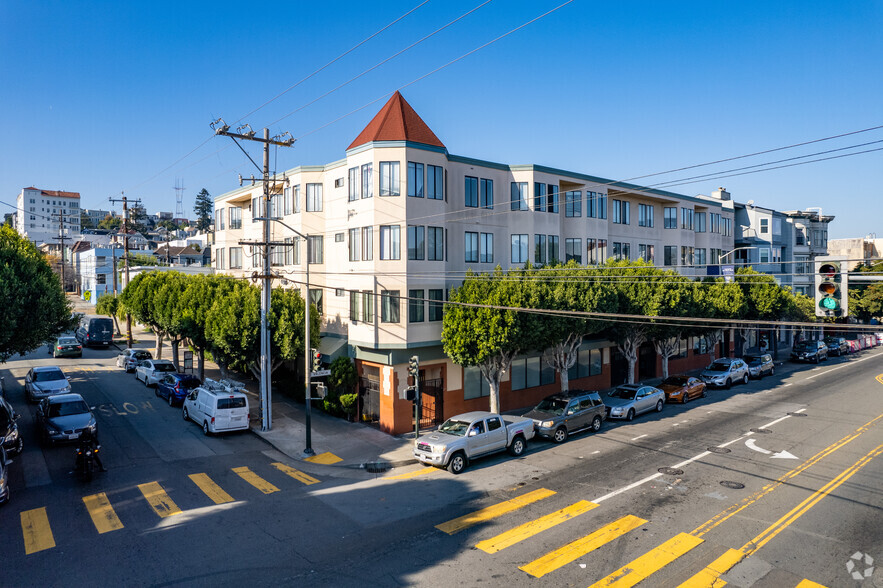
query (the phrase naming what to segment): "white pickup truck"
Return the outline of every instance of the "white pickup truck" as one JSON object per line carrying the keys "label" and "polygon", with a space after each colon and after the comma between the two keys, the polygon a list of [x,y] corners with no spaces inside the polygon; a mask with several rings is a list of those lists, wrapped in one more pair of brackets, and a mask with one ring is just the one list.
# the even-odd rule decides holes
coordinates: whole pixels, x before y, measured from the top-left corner
{"label": "white pickup truck", "polygon": [[434,432],[420,436],[417,440],[414,454],[417,460],[424,464],[447,468],[451,473],[460,474],[472,459],[507,449],[512,456],[520,456],[526,449],[528,440],[534,437],[534,422],[530,419],[521,417],[505,416],[490,412],[476,411],[455,416],[447,420]]}

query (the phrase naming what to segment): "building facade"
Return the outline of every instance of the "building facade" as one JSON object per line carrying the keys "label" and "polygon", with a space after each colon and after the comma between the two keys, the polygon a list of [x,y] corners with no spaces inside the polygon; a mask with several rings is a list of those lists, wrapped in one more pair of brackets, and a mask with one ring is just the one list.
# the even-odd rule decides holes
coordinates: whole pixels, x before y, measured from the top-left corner
{"label": "building facade", "polygon": [[[487,386],[476,369],[455,365],[444,355],[440,340],[443,303],[450,288],[460,285],[467,270],[479,272],[571,260],[584,265],[603,263],[607,258],[642,259],[690,274],[705,275],[709,266],[733,247],[734,209],[728,196],[692,197],[539,165],[510,165],[453,155],[397,92],[346,150],[345,159],[323,165],[297,167],[274,177],[269,214],[308,238],[306,243],[281,223],[271,222],[271,242],[286,243],[272,250],[272,271],[295,287],[305,281],[305,262],[310,268],[310,298],[322,312],[322,350],[327,360],[341,353],[354,358],[361,379],[362,419],[379,420],[383,429],[397,434],[412,429],[411,404],[401,398],[409,356],[419,355],[424,403],[431,405],[436,420],[462,411],[487,407]],[[262,266],[260,249],[239,244],[243,240],[262,241],[262,227],[262,186],[256,183],[216,197],[213,266],[219,272],[246,277]],[[502,386],[502,410],[527,406],[559,388],[554,372],[542,364],[538,353],[516,358]],[[586,341],[572,374],[572,387],[605,388],[623,377],[620,360],[607,341]],[[644,373],[655,372],[659,362],[654,352],[643,357]],[[685,340],[683,361],[692,356],[693,344]],[[708,352],[697,343],[694,348],[698,356]]]}
{"label": "building facade", "polygon": [[80,194],[76,192],[45,190],[33,187],[23,188],[17,199],[17,208],[15,226],[18,232],[24,237],[38,245],[57,242],[62,230],[67,239],[76,239],[80,234]]}

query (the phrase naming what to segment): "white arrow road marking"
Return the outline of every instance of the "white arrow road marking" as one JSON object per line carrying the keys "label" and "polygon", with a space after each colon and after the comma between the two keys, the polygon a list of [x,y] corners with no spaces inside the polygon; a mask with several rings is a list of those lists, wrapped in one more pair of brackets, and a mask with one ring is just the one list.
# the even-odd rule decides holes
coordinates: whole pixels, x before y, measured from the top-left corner
{"label": "white arrow road marking", "polygon": [[748,448],[766,455],[772,454],[770,458],[793,459],[798,459],[797,457],[790,453],[784,450],[776,453],[773,453],[772,451],[761,448],[756,445],[754,439],[746,439],[745,444]]}

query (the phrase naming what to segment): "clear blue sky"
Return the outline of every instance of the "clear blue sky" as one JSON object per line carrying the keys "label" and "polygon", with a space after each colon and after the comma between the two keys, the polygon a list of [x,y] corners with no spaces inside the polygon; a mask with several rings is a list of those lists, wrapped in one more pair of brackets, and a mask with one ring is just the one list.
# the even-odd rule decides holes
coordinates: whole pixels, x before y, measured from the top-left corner
{"label": "clear blue sky", "polygon": [[[625,179],[867,128],[883,124],[883,3],[878,0],[750,2],[576,2],[401,91],[453,154],[513,164],[536,163],[614,179]],[[213,137],[207,123],[221,115],[231,124],[418,4],[421,0],[371,2],[95,1],[91,2],[8,0],[0,4],[0,110],[4,115],[0,157],[0,200],[12,203],[23,186],[80,191],[84,208],[109,208],[108,196],[141,197],[150,212],[175,210],[175,179],[183,180],[185,215],[192,217],[195,193],[205,186],[214,197],[237,187],[237,172],[249,176],[254,168],[227,138]],[[288,131],[300,139],[293,149],[280,149],[273,163],[279,171],[301,164],[322,164],[344,158],[346,147],[382,105],[382,100],[318,131],[310,132],[404,85],[472,49],[560,4],[563,0],[495,0],[435,36],[316,103],[285,116],[481,3],[433,0],[335,64],[245,119],[255,130]],[[830,228],[830,238],[883,234],[883,150],[840,159],[670,188],[690,196],[726,186],[737,200],[783,210],[819,206],[837,218]],[[716,166],[639,180],[649,184],[883,139],[882,129],[836,140]],[[208,139],[195,153],[162,171]],[[250,150],[260,162],[256,143]]]}

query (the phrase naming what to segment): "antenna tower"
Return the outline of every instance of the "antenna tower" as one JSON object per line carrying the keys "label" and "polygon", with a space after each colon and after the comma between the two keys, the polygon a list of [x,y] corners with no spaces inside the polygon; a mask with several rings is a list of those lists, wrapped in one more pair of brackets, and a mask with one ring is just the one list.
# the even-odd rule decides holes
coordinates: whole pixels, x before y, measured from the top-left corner
{"label": "antenna tower", "polygon": [[174,188],[176,195],[176,201],[175,218],[177,219],[184,218],[183,195],[185,188],[183,184],[183,179],[176,178],[176,183]]}

